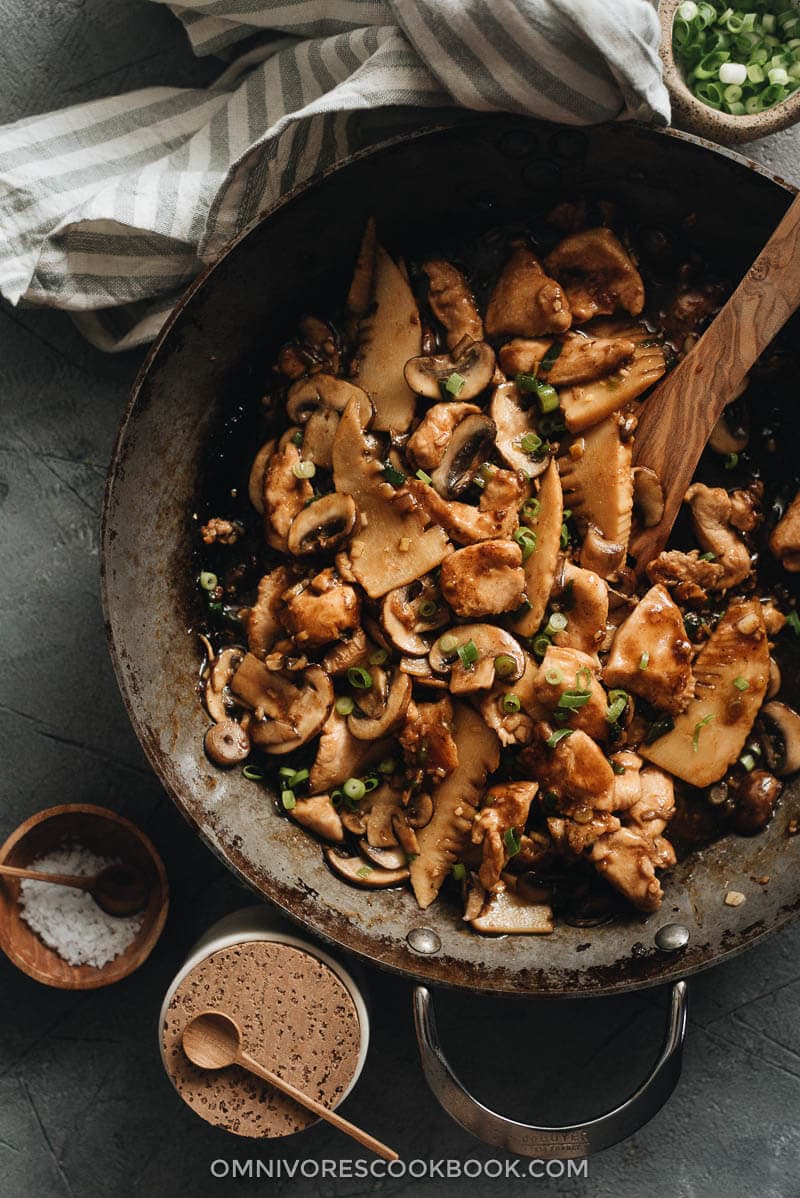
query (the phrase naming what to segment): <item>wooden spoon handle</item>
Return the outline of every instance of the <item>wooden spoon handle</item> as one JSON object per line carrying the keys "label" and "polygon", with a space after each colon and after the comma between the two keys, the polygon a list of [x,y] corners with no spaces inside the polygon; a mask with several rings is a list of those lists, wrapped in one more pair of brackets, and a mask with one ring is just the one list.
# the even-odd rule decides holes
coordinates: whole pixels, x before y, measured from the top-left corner
{"label": "wooden spoon handle", "polygon": [[43,872],[26,868],[15,867],[0,863],[0,875],[40,881],[72,887],[84,890],[90,889],[95,880],[93,876],[87,876],[63,875]]}
{"label": "wooden spoon handle", "polygon": [[302,1106],[347,1134],[363,1146],[369,1149],[385,1160],[398,1160],[398,1153],[294,1086],[261,1064],[245,1051],[241,1051],[237,1057],[237,1063],[268,1082]]}
{"label": "wooden spoon handle", "polygon": [[744,377],[800,304],[800,195],[794,201],[745,276],[696,345],[643,404],[633,446],[633,464],[653,468],[665,490],[665,512],[658,526],[641,531],[632,541],[630,549],[639,571],[663,549],[709,436],[727,403],[734,397]]}

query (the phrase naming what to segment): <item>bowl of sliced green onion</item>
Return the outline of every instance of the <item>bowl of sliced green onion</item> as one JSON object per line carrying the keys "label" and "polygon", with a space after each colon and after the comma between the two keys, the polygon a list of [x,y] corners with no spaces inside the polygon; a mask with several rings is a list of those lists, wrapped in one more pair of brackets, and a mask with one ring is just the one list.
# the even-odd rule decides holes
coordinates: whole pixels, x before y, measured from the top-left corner
{"label": "bowl of sliced green onion", "polygon": [[746,142],[788,127],[800,118],[800,0],[661,0],[659,11],[662,27],[662,56],[665,82],[671,94],[674,122],[691,131],[723,143]]}

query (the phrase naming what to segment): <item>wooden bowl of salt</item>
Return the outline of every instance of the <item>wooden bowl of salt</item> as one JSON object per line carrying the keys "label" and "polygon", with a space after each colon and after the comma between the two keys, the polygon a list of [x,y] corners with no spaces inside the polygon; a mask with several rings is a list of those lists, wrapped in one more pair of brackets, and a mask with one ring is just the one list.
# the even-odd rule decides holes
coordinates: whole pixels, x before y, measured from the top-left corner
{"label": "wooden bowl of salt", "polygon": [[137,867],[148,882],[148,901],[142,912],[121,920],[102,912],[88,893],[46,883],[37,883],[0,875],[0,948],[17,967],[42,984],[65,989],[91,989],[107,986],[128,976],[146,960],[163,931],[168,909],[168,885],[163,862],[148,837],[130,821],[103,807],[85,804],[68,804],[41,811],[19,826],[0,848],[0,863],[26,868],[42,868],[44,872],[80,874],[98,872],[106,864],[117,861]]}

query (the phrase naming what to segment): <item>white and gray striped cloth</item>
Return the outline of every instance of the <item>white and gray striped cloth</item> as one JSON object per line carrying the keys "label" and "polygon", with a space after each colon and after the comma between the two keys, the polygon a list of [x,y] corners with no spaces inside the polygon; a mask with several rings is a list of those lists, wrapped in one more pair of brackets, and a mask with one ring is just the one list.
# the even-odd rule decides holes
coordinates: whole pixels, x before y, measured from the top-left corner
{"label": "white and gray striped cloth", "polygon": [[367,109],[453,106],[524,113],[567,124],[590,124],[618,118],[667,124],[670,106],[660,73],[657,18],[649,0],[191,0],[187,5],[167,3],[184,25],[196,54],[231,57],[239,43],[241,52],[209,89],[149,88],[23,120],[0,129],[0,291],[9,300],[70,310],[85,336],[104,350],[126,349],[153,339],[187,282],[278,195],[349,153],[354,120]]}

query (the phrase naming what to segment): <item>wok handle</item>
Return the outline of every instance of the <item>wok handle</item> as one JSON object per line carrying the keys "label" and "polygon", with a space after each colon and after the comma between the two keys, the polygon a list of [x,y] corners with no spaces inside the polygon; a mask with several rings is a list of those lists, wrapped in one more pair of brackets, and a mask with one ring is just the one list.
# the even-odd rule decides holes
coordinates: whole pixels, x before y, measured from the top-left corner
{"label": "wok handle", "polygon": [[659,1058],[648,1077],[630,1097],[608,1113],[586,1122],[552,1127],[517,1122],[487,1108],[467,1090],[455,1074],[443,1053],[439,1042],[431,992],[423,985],[415,987],[413,999],[416,1033],[425,1077],[437,1101],[457,1123],[484,1142],[519,1155],[547,1160],[582,1158],[607,1148],[630,1136],[653,1117],[668,1099],[680,1076],[688,1007],[688,992],[685,980],[673,983],[666,1036]]}

